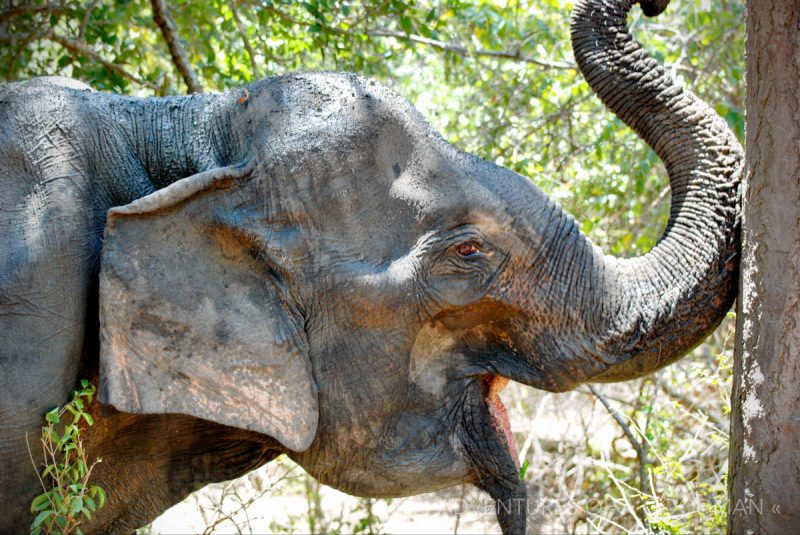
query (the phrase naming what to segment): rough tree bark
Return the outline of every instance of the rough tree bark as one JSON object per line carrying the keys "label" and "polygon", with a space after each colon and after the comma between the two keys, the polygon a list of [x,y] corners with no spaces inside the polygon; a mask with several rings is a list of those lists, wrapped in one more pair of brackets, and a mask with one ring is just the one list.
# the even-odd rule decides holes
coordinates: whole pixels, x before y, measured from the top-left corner
{"label": "rough tree bark", "polygon": [[749,0],[747,8],[747,89],[746,178],[744,196],[742,261],[733,390],[729,490],[730,494],[728,528],[731,533],[797,533],[800,528],[800,84],[800,4],[795,0]]}

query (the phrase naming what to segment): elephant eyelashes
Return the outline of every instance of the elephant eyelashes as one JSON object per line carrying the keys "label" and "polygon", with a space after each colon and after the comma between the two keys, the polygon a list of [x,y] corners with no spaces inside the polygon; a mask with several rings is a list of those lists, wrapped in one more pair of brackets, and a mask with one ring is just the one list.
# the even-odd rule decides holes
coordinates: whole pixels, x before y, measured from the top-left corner
{"label": "elephant eyelashes", "polygon": [[469,257],[474,256],[481,252],[480,248],[474,243],[470,242],[465,244],[459,245],[457,249],[457,253],[462,257]]}

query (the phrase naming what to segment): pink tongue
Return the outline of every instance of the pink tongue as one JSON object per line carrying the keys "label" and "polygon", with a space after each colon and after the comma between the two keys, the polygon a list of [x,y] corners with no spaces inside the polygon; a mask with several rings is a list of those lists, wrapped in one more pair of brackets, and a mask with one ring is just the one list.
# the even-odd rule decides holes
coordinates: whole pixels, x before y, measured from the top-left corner
{"label": "pink tongue", "polygon": [[507,378],[500,376],[492,376],[489,380],[489,391],[486,396],[486,401],[490,416],[495,429],[505,437],[508,449],[512,457],[517,468],[520,468],[519,461],[508,417],[507,411],[501,400],[499,393],[510,382]]}

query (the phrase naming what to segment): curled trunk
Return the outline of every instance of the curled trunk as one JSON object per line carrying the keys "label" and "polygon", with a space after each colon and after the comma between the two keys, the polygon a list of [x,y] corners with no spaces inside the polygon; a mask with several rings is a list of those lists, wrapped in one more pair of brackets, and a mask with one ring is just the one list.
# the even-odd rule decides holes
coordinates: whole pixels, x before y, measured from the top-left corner
{"label": "curled trunk", "polygon": [[[677,85],[658,63],[646,54],[628,32],[626,17],[634,2],[627,0],[579,0],[574,7],[571,30],[574,53],[582,74],[604,104],[650,145],[664,162],[672,184],[671,213],[665,233],[653,249],[641,257],[626,259],[592,256],[602,264],[589,281],[581,281],[577,299],[585,303],[583,320],[591,346],[583,348],[588,360],[581,365],[583,380],[608,381],[628,379],[644,375],[676,360],[705,338],[721,322],[736,295],[739,237],[739,183],[743,160],[742,149],[725,122],[693,94]],[[641,5],[648,16],[660,13],[666,5],[665,0],[652,0]],[[573,257],[586,257],[590,246],[587,241]]]}

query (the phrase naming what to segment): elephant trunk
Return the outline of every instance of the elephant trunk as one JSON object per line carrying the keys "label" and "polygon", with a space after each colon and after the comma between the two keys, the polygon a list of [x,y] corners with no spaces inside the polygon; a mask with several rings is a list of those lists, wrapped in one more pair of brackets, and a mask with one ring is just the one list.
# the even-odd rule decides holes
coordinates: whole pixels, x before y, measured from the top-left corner
{"label": "elephant trunk", "polygon": [[[568,285],[572,287],[570,308],[578,311],[577,322],[585,331],[578,361],[571,361],[573,381],[614,381],[639,377],[673,362],[701,341],[719,324],[735,299],[738,265],[740,181],[743,158],[741,147],[724,121],[694,95],[674,83],[661,66],[644,52],[627,30],[626,16],[633,4],[632,0],[579,0],[574,7],[571,30],[573,49],[581,72],[604,104],[648,143],[665,163],[671,186],[671,211],[666,231],[655,247],[642,257],[623,259],[600,255],[585,238],[572,231],[567,241],[574,250],[567,253],[579,278]],[[659,14],[666,5],[666,0],[641,1],[646,15]]]}

